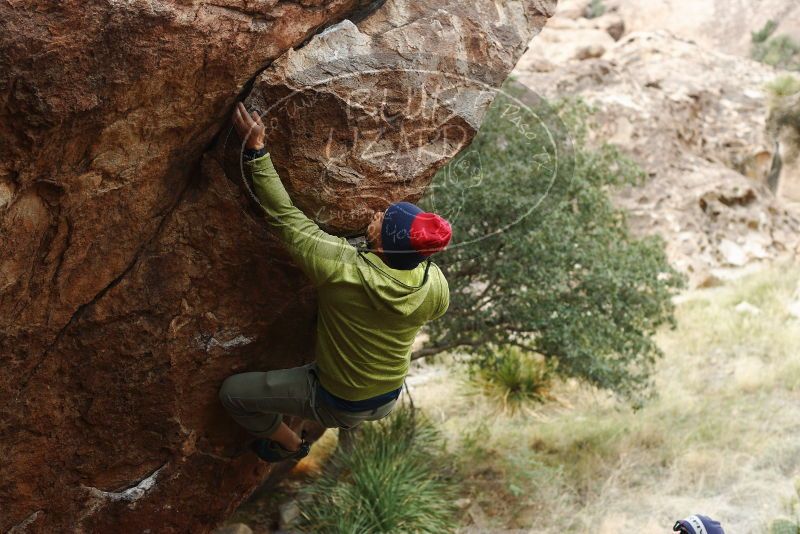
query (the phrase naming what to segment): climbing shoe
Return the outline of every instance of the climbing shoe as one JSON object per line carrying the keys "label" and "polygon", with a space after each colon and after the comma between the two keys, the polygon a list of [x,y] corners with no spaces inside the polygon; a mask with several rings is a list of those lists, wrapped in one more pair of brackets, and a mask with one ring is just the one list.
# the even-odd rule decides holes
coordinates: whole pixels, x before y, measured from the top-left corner
{"label": "climbing shoe", "polygon": [[289,451],[277,442],[269,439],[257,439],[251,443],[251,448],[259,458],[267,462],[274,463],[290,459],[299,460],[307,456],[310,450],[310,444],[303,438],[299,447],[296,451]]}

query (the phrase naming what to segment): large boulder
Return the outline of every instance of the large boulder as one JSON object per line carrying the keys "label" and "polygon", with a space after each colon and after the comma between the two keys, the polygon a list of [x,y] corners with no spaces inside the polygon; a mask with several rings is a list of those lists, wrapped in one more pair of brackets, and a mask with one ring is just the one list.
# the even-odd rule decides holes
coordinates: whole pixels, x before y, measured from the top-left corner
{"label": "large boulder", "polygon": [[[384,208],[396,200],[418,200],[435,172],[471,141],[494,94],[525,49],[529,27],[541,28],[546,8],[536,3],[448,2],[429,0],[405,3],[390,3],[358,25],[346,20],[326,30],[301,49],[285,54],[257,78],[246,105],[261,111],[269,127],[267,143],[274,161],[299,206],[329,229],[347,232],[366,226],[374,208]],[[238,156],[239,146],[232,151]]]}
{"label": "large boulder", "polygon": [[[234,167],[225,176],[220,149],[237,145],[227,121],[233,102],[257,86],[248,103],[267,107],[286,95],[317,96],[301,114],[286,106],[271,109],[270,147],[289,187],[304,209],[333,231],[352,232],[363,226],[365,213],[398,198],[418,198],[435,170],[470,142],[497,87],[555,8],[555,0],[440,2],[341,0],[272,1],[221,0],[214,3],[159,0],[55,2],[0,2],[0,8],[0,298],[0,530],[19,532],[206,532],[233,510],[266,476],[269,468],[242,450],[243,436],[216,401],[219,384],[229,373],[298,365],[312,358],[315,294],[260,218],[249,208]],[[431,114],[373,115],[383,108],[388,94],[392,99],[436,97]],[[352,138],[354,129],[384,125],[369,153]],[[340,74],[369,66],[383,73],[354,84]],[[448,80],[443,96],[436,92],[436,80]],[[333,70],[334,80],[320,78],[320,68]],[[411,141],[403,135],[413,125],[418,135]]]}

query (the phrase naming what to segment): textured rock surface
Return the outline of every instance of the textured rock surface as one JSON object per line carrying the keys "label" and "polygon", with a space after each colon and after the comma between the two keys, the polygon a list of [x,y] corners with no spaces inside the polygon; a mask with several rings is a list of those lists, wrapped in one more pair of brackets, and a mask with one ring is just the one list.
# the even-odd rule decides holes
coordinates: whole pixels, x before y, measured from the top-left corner
{"label": "textured rock surface", "polygon": [[628,34],[599,58],[582,61],[568,60],[541,70],[538,58],[548,53],[547,40],[520,61],[517,70],[520,80],[544,91],[548,98],[577,93],[597,108],[595,135],[621,147],[641,164],[650,177],[644,186],[630,189],[620,196],[620,203],[630,210],[632,226],[639,232],[660,234],[666,239],[669,256],[700,285],[719,267],[738,267],[748,262],[796,252],[800,219],[768,190],[767,184],[774,153],[775,141],[768,133],[769,98],[763,86],[777,75],[773,69],[745,59],[704,49],[695,44],[661,32]]}
{"label": "textured rock surface", "polygon": [[[795,0],[602,0],[607,13],[624,19],[626,28],[629,32],[666,30],[680,38],[694,41],[703,47],[731,54],[749,57],[751,45],[751,32],[760,30],[771,19],[778,24],[775,35],[785,34],[792,36],[800,35],[800,4]],[[561,16],[577,20],[583,16],[593,0],[565,0],[559,3]]]}
{"label": "textured rock surface", "polygon": [[385,207],[394,200],[417,200],[434,173],[472,139],[494,94],[528,44],[517,36],[528,35],[527,26],[542,27],[549,6],[536,2],[468,2],[430,0],[391,3],[357,26],[346,20],[317,36],[306,46],[283,56],[257,79],[247,104],[263,111],[266,123],[276,125],[267,136],[273,158],[301,208],[335,231],[365,227],[374,208]]}
{"label": "textured rock surface", "polygon": [[779,196],[800,203],[800,92],[796,94],[779,99],[773,107],[770,117],[769,125],[778,143],[778,151],[780,158],[780,165],[775,174],[777,185],[776,189]]}
{"label": "textured rock surface", "polygon": [[[478,64],[469,77],[497,86],[552,11],[555,0],[451,2],[388,2],[380,7],[353,0],[162,2],[3,2],[0,10],[0,263],[0,529],[21,532],[205,532],[225,516],[267,473],[250,454],[238,455],[241,438],[216,401],[216,390],[226,375],[237,371],[286,367],[309,360],[315,296],[260,220],[247,209],[247,200],[213,157],[202,156],[222,126],[221,140],[231,140],[225,124],[231,105],[258,71],[315,32],[346,17],[354,19],[285,56],[259,78],[257,100],[291,92],[299,82],[294,73],[323,61],[364,53],[408,60],[417,50]],[[470,139],[490,98],[475,102],[473,81],[450,84],[449,94],[457,104],[439,106],[443,111],[405,121],[428,134],[414,148],[430,146],[433,155],[416,159],[389,123],[382,138],[390,150],[330,158],[328,135],[346,145],[363,109],[383,109],[381,91],[344,98],[355,87],[340,83],[312,91],[320,96],[304,114],[277,113],[277,129],[270,138],[277,162],[304,208],[332,228],[350,232],[361,226],[367,207],[379,207],[389,199],[418,196],[435,169]],[[384,75],[382,81],[398,96],[421,88],[403,77]],[[454,123],[462,133],[441,142],[441,130]],[[442,62],[437,68],[458,74],[456,63]]]}
{"label": "textured rock surface", "polygon": [[795,0],[607,0],[608,7],[618,11],[631,31],[649,31],[665,29],[684,39],[690,39],[705,47],[731,54],[749,57],[751,45],[751,32],[760,30],[771,19],[778,23],[775,35],[784,34],[794,36],[800,35],[800,4]]}

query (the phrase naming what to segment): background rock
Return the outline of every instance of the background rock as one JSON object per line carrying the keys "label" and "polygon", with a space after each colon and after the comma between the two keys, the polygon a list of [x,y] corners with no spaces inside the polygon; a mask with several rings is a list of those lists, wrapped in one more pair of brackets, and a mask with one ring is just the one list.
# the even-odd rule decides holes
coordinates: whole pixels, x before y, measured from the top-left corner
{"label": "background rock", "polygon": [[[16,529],[31,532],[206,532],[225,516],[263,479],[268,469],[242,450],[243,436],[218,406],[216,391],[223,378],[234,372],[295,366],[311,358],[315,296],[279,245],[247,207],[246,198],[205,152],[228,117],[232,104],[259,70],[324,27],[346,17],[353,20],[289,54],[260,77],[256,99],[295,89],[298,57],[313,62],[364,50],[407,58],[418,50],[478,65],[470,77],[498,85],[554,8],[555,1],[446,3],[393,1],[382,6],[346,0],[179,2],[125,2],[0,3],[0,99],[0,354],[3,364],[0,374],[0,530]],[[342,85],[314,91],[324,94],[306,115],[279,116],[278,129],[297,146],[299,137],[311,135],[299,151],[270,137],[278,164],[304,208],[328,213],[321,221],[344,232],[358,229],[365,212],[395,198],[417,197],[436,168],[471,139],[491,98],[470,99],[472,82],[449,87],[456,105],[440,115],[417,117],[415,127],[435,132],[452,123],[463,127],[463,135],[439,156],[417,161],[382,155],[371,163],[352,155],[323,175],[321,132],[348,137],[353,103],[335,102],[354,88]],[[349,184],[327,194],[318,194],[326,181]],[[419,88],[398,77],[393,89],[410,92]],[[380,94],[373,94],[366,103],[380,110]],[[399,134],[393,131],[386,139],[399,147]],[[438,142],[434,134],[418,146]],[[309,156],[307,170],[298,153]],[[228,127],[218,139],[230,140]],[[456,62],[439,64],[446,71]]]}
{"label": "background rock", "polygon": [[[605,51],[614,45],[615,38],[612,34],[619,35],[618,29],[615,25],[619,19],[612,19],[613,15],[596,19],[577,18],[561,15],[559,10],[559,15],[553,18],[539,36],[541,43],[542,49],[537,48],[524,56],[521,65],[517,68],[520,70],[531,61],[542,59],[558,64],[564,63],[570,60],[581,60],[602,56]],[[565,7],[567,14],[571,13],[568,7]]]}
{"label": "background rock", "polygon": [[704,48],[749,58],[751,47],[751,32],[761,30],[770,19],[777,23],[775,35],[785,34],[792,36],[800,35],[800,5],[794,0],[603,0],[599,2],[605,13],[600,17],[588,20],[584,18],[590,10],[593,0],[563,0],[559,5],[557,19],[566,18],[580,21],[584,24],[591,24],[610,16],[624,22],[623,27],[628,33],[646,31],[665,31],[683,40],[690,40]]}
{"label": "background rock", "polygon": [[515,72],[521,81],[542,90],[547,98],[578,95],[597,109],[592,119],[594,142],[604,140],[619,146],[645,169],[649,178],[644,185],[627,189],[617,197],[620,204],[629,210],[632,229],[643,234],[658,234],[666,239],[668,254],[680,269],[689,274],[693,285],[704,284],[715,269],[741,266],[748,262],[792,254],[797,250],[800,219],[795,211],[773,195],[767,186],[775,152],[775,139],[768,130],[769,98],[764,86],[777,75],[774,69],[746,59],[709,50],[665,32],[627,34],[600,58],[582,61],[566,60],[539,71],[537,56],[552,57],[547,40],[521,60]]}
{"label": "background rock", "polygon": [[778,182],[775,188],[778,196],[800,203],[800,92],[775,101],[770,117],[770,129],[777,142],[779,160],[778,171],[774,178]]}
{"label": "background rock", "polygon": [[749,57],[751,45],[751,32],[761,30],[770,19],[778,23],[775,35],[784,34],[797,37],[800,33],[800,5],[794,0],[603,0],[609,9],[622,16],[629,31],[647,31],[666,30],[681,38],[694,41],[705,48],[742,56]]}

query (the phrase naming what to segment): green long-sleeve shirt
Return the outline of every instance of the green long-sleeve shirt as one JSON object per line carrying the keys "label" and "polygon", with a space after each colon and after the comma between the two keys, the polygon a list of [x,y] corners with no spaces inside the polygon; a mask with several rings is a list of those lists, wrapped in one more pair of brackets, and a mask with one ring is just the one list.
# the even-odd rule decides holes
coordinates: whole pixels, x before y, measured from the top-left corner
{"label": "green long-sleeve shirt", "polygon": [[419,329],[428,321],[443,316],[449,305],[449,288],[439,267],[431,263],[427,282],[423,284],[424,262],[412,270],[398,270],[390,268],[375,254],[368,252],[360,254],[345,238],[336,237],[323,231],[293,204],[267,154],[245,164],[252,173],[255,192],[268,216],[267,222],[277,230],[293,259],[306,274],[318,291],[319,308],[315,351],[320,382],[327,391],[346,400],[358,401],[400,388],[408,371],[411,348]]}

